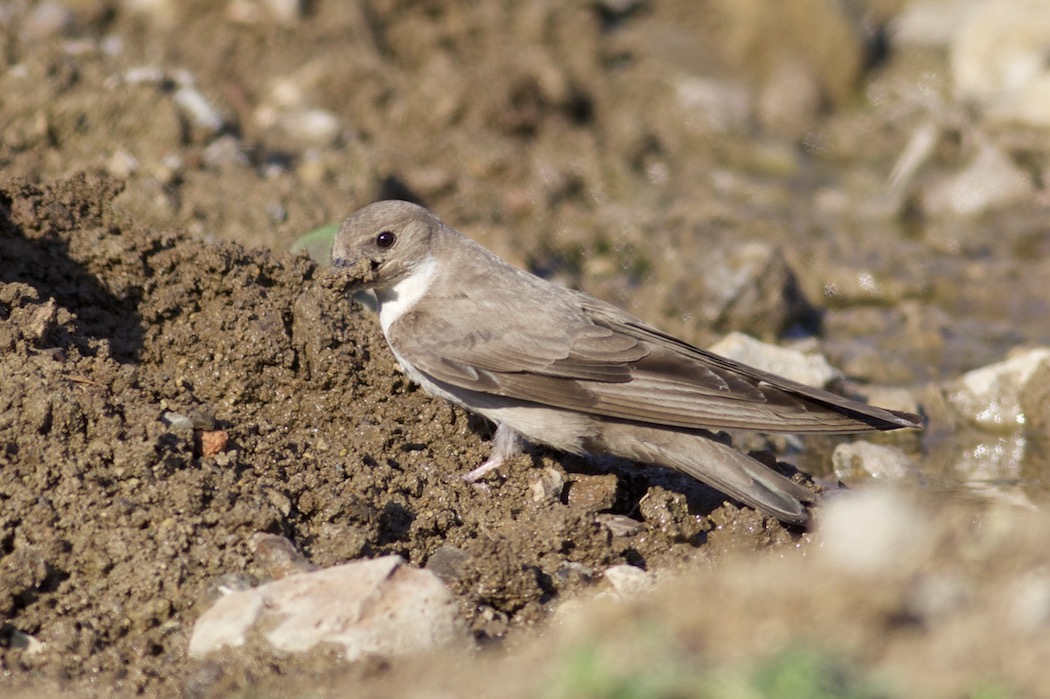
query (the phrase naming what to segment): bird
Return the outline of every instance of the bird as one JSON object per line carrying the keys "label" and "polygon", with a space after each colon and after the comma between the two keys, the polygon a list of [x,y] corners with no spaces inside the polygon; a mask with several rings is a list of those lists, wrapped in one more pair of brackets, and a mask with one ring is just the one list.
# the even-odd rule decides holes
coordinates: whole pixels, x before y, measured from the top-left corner
{"label": "bird", "polygon": [[922,427],[921,416],[873,406],[772,374],[694,346],[656,328],[612,304],[516,268],[415,203],[385,199],[351,213],[340,226],[332,244],[332,263],[343,291],[373,289],[377,300],[379,324],[391,351],[407,376],[426,391],[496,423],[490,458],[463,477],[473,483],[520,452],[523,440],[580,456],[607,456],[674,469],[787,524],[806,525],[816,494],[724,442],[721,430],[747,430],[766,433],[847,433]]}

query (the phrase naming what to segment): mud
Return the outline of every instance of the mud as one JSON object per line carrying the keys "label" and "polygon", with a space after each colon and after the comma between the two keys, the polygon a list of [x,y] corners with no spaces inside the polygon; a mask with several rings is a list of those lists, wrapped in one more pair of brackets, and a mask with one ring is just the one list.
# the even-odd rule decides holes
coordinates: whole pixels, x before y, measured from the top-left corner
{"label": "mud", "polygon": [[[684,477],[620,469],[610,497],[579,496],[600,475],[593,464],[537,451],[516,460],[500,477],[472,487],[459,476],[487,456],[485,424],[418,391],[399,372],[370,314],[323,283],[317,267],[305,258],[246,250],[233,243],[205,243],[178,232],[159,233],[115,218],[108,203],[121,187],[113,180],[83,176],[46,186],[11,185],[0,195],[3,217],[2,375],[0,438],[3,442],[0,606],[8,642],[17,629],[47,644],[41,655],[8,651],[4,667],[37,676],[91,680],[133,692],[175,692],[185,679],[185,647],[198,607],[229,574],[267,577],[255,564],[249,538],[260,531],[289,537],[316,566],[394,553],[421,567],[444,559],[441,572],[462,600],[463,611],[482,643],[544,618],[550,604],[594,585],[604,567],[620,563],[659,569],[742,545],[758,548],[792,541],[792,534],[750,512],[725,512],[723,518],[741,517],[757,532],[713,534],[708,515],[721,498]],[[205,435],[229,435],[221,452],[204,455]],[[543,478],[566,486],[541,488]],[[616,528],[617,514],[633,524]]]}
{"label": "mud", "polygon": [[[721,496],[675,473],[530,450],[476,488],[458,477],[486,458],[489,425],[424,395],[399,372],[370,313],[348,300],[313,261],[284,252],[296,239],[382,196],[416,199],[515,264],[601,296],[690,341],[706,344],[732,328],[780,342],[807,337],[856,383],[904,387],[909,398],[932,396],[922,385],[1001,358],[1014,345],[1050,343],[1044,281],[1048,276],[1045,176],[1050,159],[1038,132],[987,130],[965,115],[947,127],[928,167],[894,207],[885,201],[885,179],[916,128],[946,109],[945,57],[922,51],[880,57],[878,30],[900,4],[800,2],[787,9],[769,1],[547,3],[132,2],[81,1],[5,4],[0,21],[0,692],[102,696],[220,696],[232,692],[317,693],[493,689],[461,669],[475,660],[375,660],[346,667],[336,657],[187,660],[185,650],[194,620],[222,586],[253,584],[272,574],[250,545],[259,531],[285,537],[315,566],[392,553],[439,572],[455,592],[494,677],[535,677],[555,663],[536,636],[566,604],[606,589],[602,571],[621,562],[663,574],[699,567],[696,598],[668,592],[651,605],[683,610],[681,654],[738,642],[761,623],[767,651],[817,617],[810,639],[902,611],[855,581],[805,567],[815,539],[722,502]],[[924,179],[962,166],[981,137],[1003,144],[1034,176],[1030,201],[962,221],[928,219],[918,210]],[[958,629],[883,622],[875,633],[850,636],[850,656],[865,669],[907,668],[917,638],[954,651],[955,664],[1013,676],[1024,693],[1040,694],[1039,680],[1004,660],[999,668],[973,661],[991,644],[1000,659],[1025,646],[1025,636],[983,622]],[[985,586],[1038,567],[1039,543],[1030,537],[1012,547],[959,564]],[[826,477],[830,444],[754,438],[744,442]],[[943,442],[887,436],[936,471],[932,489],[952,490],[956,454],[923,455]],[[929,662],[919,696],[959,696],[959,678],[950,666]],[[943,526],[984,528],[983,499],[968,494]],[[1022,504],[1046,500],[1043,471],[1024,474]],[[590,628],[610,635],[630,621],[599,617]],[[934,557],[919,577],[950,571]],[[947,535],[945,548],[968,550]]]}

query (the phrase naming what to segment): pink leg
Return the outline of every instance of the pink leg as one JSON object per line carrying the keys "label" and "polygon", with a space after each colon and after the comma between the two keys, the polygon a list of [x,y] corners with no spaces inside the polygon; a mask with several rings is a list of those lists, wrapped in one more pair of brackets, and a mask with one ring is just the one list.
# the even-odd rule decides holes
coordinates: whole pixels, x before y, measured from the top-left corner
{"label": "pink leg", "polygon": [[463,480],[470,483],[474,483],[490,472],[497,469],[504,461],[521,453],[520,437],[516,431],[501,422],[497,428],[492,440],[492,451],[488,459],[478,467],[463,476]]}

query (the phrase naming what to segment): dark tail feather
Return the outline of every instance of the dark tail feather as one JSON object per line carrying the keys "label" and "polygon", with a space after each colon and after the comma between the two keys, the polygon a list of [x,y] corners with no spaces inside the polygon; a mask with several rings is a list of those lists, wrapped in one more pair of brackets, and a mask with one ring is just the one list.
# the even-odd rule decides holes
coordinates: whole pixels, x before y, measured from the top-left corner
{"label": "dark tail feather", "polygon": [[677,451],[664,464],[700,480],[744,503],[787,523],[805,524],[810,517],[805,504],[816,502],[816,495],[802,486],[777,473],[761,463],[728,445],[709,439],[693,437],[687,454]]}

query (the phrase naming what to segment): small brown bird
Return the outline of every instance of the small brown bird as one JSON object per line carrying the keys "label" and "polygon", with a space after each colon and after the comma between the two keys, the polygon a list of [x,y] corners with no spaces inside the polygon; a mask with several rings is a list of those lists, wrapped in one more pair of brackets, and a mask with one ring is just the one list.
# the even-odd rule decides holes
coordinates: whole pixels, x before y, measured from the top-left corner
{"label": "small brown bird", "polygon": [[349,274],[348,288],[372,288],[378,298],[380,323],[388,344],[407,375],[431,393],[497,423],[492,456],[465,478],[475,481],[520,449],[520,437],[574,454],[603,454],[677,469],[749,505],[789,523],[804,523],[815,494],[713,437],[712,430],[729,429],[799,433],[844,433],[921,427],[921,417],[868,405],[774,375],[700,349],[650,326],[613,305],[514,268],[417,205],[400,201],[381,201],[357,211],[343,223],[333,243],[333,264]]}

